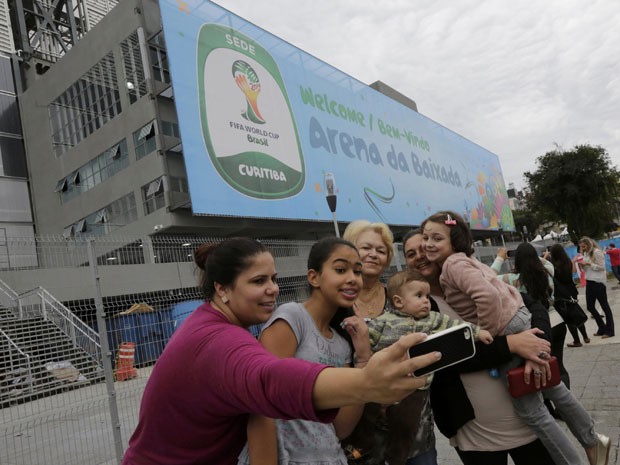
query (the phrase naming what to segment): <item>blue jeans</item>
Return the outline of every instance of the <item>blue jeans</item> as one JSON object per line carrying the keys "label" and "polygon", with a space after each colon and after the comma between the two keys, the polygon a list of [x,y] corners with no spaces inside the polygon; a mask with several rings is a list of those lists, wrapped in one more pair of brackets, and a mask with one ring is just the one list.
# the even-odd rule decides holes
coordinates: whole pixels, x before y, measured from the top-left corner
{"label": "blue jeans", "polygon": [[548,388],[541,391],[544,398],[552,401],[558,413],[562,416],[571,432],[584,448],[593,447],[598,441],[594,428],[594,421],[582,405],[573,395],[562,381],[559,385]]}
{"label": "blue jeans", "polygon": [[[592,418],[579,402],[566,387],[562,381],[559,385],[518,398],[512,398],[515,411],[532,430],[541,441],[553,459],[555,465],[572,465],[581,463],[581,458],[570,440],[559,426],[545,405],[543,395],[554,403],[556,410],[562,417],[573,434],[584,447],[591,447],[597,443],[597,438],[594,431],[594,424]],[[529,329],[531,323],[523,312],[519,311],[509,323],[503,334],[510,334]],[[519,366],[523,361],[520,357],[514,357],[511,361],[500,367],[500,372],[504,375],[509,369]]]}
{"label": "blue jeans", "polygon": [[[568,465],[581,463],[581,458],[569,439],[558,425],[544,404],[542,392],[538,392],[516,399],[512,399],[516,412],[532,430],[545,446],[556,465]],[[542,391],[546,397],[553,401],[556,409],[566,421],[567,425],[573,434],[584,447],[591,447],[597,443],[597,438],[594,432],[593,420],[584,408],[572,395],[561,381],[560,384]]]}
{"label": "blue jeans", "polygon": [[438,465],[437,458],[437,451],[434,447],[433,449],[427,451],[414,457],[407,460],[406,465]]}

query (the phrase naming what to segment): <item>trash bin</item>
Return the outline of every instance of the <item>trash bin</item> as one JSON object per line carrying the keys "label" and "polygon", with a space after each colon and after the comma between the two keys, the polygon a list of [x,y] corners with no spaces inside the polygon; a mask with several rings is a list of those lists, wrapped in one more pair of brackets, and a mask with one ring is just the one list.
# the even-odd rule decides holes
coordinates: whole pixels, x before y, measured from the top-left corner
{"label": "trash bin", "polygon": [[175,331],[189,315],[197,308],[205,302],[202,300],[191,300],[187,301],[179,302],[172,307],[172,319],[174,327]]}
{"label": "trash bin", "polygon": [[160,316],[159,312],[150,312],[146,313],[135,313],[136,318],[135,322],[137,326],[136,331],[138,335],[138,342],[136,348],[136,366],[144,365],[155,362],[159,357],[165,344],[163,330],[160,321]]}

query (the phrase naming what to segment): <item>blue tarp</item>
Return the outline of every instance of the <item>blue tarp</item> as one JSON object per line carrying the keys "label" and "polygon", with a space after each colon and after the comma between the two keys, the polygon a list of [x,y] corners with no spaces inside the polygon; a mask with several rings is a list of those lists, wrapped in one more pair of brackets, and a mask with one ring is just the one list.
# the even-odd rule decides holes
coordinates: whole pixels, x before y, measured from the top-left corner
{"label": "blue tarp", "polygon": [[172,333],[172,327],[169,309],[160,311],[144,313],[134,313],[116,316],[108,320],[108,340],[115,359],[121,343],[126,342],[134,342],[136,345],[134,362],[136,366],[144,365],[155,362],[159,357]]}
{"label": "blue tarp", "polygon": [[205,302],[202,300],[188,300],[190,301],[179,302],[171,307],[171,318],[173,326],[173,331],[177,329],[190,314],[197,308]]}

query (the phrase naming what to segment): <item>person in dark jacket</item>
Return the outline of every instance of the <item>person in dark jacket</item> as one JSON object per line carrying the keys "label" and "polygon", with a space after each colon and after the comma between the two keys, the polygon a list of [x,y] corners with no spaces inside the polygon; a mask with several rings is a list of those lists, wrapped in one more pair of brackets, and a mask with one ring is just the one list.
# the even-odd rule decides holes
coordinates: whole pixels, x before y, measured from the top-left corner
{"label": "person in dark jacket", "polygon": [[[573,274],[575,271],[575,265],[568,256],[564,248],[561,244],[554,244],[550,249],[547,258],[553,265],[555,272],[554,276],[556,280],[560,285],[556,285],[554,295],[555,299],[577,299],[578,295],[578,291],[573,278]],[[583,347],[578,334],[581,333],[584,343],[590,343],[590,339],[584,324],[578,326],[567,324],[568,329],[573,338],[573,342],[566,345],[572,348]],[[570,385],[564,381],[567,386]]]}

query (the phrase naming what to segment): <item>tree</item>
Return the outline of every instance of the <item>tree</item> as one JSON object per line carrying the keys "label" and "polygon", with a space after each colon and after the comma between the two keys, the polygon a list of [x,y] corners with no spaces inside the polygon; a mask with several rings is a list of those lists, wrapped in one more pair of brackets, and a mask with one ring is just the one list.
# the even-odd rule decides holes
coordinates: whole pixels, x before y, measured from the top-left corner
{"label": "tree", "polygon": [[577,145],[571,150],[563,151],[559,147],[537,158],[537,171],[524,173],[530,192],[527,199],[528,209],[536,212],[545,220],[557,222],[565,222],[572,240],[576,243],[579,237],[585,235],[597,238],[607,231],[608,226],[613,223],[618,215],[616,206],[620,190],[620,173],[616,167],[611,165],[610,157],[605,149],[599,146]]}
{"label": "tree", "polygon": [[[530,209],[528,204],[528,208],[513,211],[513,217],[516,229],[519,234],[524,234],[523,228],[525,225],[530,240],[534,237],[535,232],[543,221],[542,221],[537,212]],[[523,240],[528,240],[528,237],[523,236]]]}

